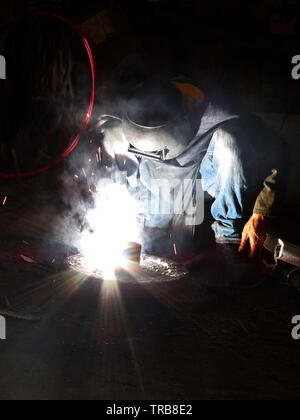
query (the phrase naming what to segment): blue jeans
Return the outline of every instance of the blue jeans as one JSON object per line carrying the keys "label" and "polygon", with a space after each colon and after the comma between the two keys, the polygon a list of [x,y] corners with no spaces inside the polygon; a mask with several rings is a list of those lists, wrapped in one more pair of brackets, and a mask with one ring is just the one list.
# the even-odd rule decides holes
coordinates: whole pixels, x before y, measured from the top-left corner
{"label": "blue jeans", "polygon": [[247,145],[242,142],[241,138],[237,138],[220,128],[213,137],[206,154],[202,162],[200,170],[203,188],[214,200],[211,209],[212,215],[215,221],[212,227],[215,233],[216,241],[220,243],[240,243],[243,228],[250,214],[248,205],[249,199],[246,195],[249,188],[249,181],[251,184],[251,177],[247,176],[249,172],[248,167],[242,156]]}

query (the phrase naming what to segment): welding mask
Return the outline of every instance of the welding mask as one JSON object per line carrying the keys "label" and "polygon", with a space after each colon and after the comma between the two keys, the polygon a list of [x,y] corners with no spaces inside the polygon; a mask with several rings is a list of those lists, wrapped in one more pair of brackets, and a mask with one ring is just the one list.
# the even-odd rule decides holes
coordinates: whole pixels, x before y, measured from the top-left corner
{"label": "welding mask", "polygon": [[178,87],[179,85],[168,82],[164,85],[147,83],[136,89],[132,97],[128,100],[122,121],[123,134],[130,145],[129,152],[142,157],[154,160],[165,161],[175,159],[183,153],[197,133],[198,127],[192,124],[191,119],[191,115],[188,109],[185,105],[185,97],[182,90]]}

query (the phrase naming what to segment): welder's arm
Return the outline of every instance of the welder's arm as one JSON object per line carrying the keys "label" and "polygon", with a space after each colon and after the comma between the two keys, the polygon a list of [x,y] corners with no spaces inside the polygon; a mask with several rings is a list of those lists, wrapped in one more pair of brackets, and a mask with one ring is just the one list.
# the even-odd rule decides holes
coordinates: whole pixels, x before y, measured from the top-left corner
{"label": "welder's arm", "polygon": [[253,214],[257,215],[261,215],[267,217],[276,217],[278,212],[279,205],[278,201],[282,188],[280,188],[279,169],[272,169],[271,172],[265,180],[264,179],[263,189],[258,196],[255,204]]}
{"label": "welder's arm", "polygon": [[121,123],[117,120],[107,120],[101,127],[103,134],[103,138],[102,143],[104,150],[114,162],[120,171],[127,172],[127,176],[130,177],[134,175],[138,168],[139,163],[136,157],[130,153],[128,151],[130,145],[125,138],[122,130]]}
{"label": "welder's arm", "polygon": [[270,175],[265,179],[263,188],[257,198],[254,208],[253,215],[245,226],[243,231],[242,240],[240,247],[240,253],[246,250],[249,245],[250,249],[250,257],[258,257],[262,252],[267,235],[271,218],[278,216],[280,205],[282,201],[284,193],[284,186],[286,171],[282,164],[280,169],[272,169]]}

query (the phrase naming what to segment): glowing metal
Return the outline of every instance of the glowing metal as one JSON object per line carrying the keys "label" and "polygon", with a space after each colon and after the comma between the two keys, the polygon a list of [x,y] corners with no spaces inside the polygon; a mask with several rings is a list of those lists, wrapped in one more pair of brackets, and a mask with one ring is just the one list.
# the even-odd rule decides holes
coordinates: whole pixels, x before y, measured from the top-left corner
{"label": "glowing metal", "polygon": [[126,260],[123,254],[127,247],[129,242],[139,242],[139,233],[137,223],[137,217],[140,210],[138,204],[130,195],[125,185],[115,184],[109,181],[102,182],[97,186],[97,192],[95,198],[95,207],[87,212],[86,220],[90,229],[83,232],[81,236],[80,250],[84,259],[84,264],[91,273],[101,271],[101,277],[109,279],[113,279],[115,270],[120,267],[126,268]]}
{"label": "glowing metal", "polygon": [[[117,280],[123,283],[136,283],[140,284],[147,283],[156,283],[169,282],[179,280],[187,276],[188,270],[183,266],[172,261],[154,256],[143,255],[141,259],[140,265],[126,262],[127,268],[118,270],[114,273],[113,280]],[[73,270],[92,278],[103,280],[108,280],[109,278],[105,276],[102,270],[98,268],[91,270],[89,266],[86,263],[85,256],[78,254],[68,258],[68,264]]]}

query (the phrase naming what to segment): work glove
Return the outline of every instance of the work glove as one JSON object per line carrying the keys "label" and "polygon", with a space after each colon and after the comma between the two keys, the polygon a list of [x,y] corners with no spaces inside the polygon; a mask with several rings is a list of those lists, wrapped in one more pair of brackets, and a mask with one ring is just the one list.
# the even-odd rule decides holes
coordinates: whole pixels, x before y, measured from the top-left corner
{"label": "work glove", "polygon": [[265,216],[254,214],[247,223],[244,228],[242,235],[242,240],[239,248],[239,252],[248,252],[250,247],[250,258],[257,258],[261,256],[263,251],[263,246],[267,237],[268,227],[269,223],[267,218]]}
{"label": "work glove", "polygon": [[112,162],[116,164],[119,170],[127,172],[128,177],[132,176],[138,169],[139,163],[136,157],[132,154],[128,152],[130,145],[123,133],[121,122],[120,118],[114,118],[110,117],[104,118],[98,123],[98,129],[100,129],[102,138],[101,143],[103,150],[108,157]]}
{"label": "work glove", "polygon": [[117,119],[108,118],[108,119],[101,122],[101,131],[103,135],[103,140],[102,144],[107,154],[113,159],[120,155],[125,156],[128,152],[129,144],[124,137],[121,125],[121,120]]}

